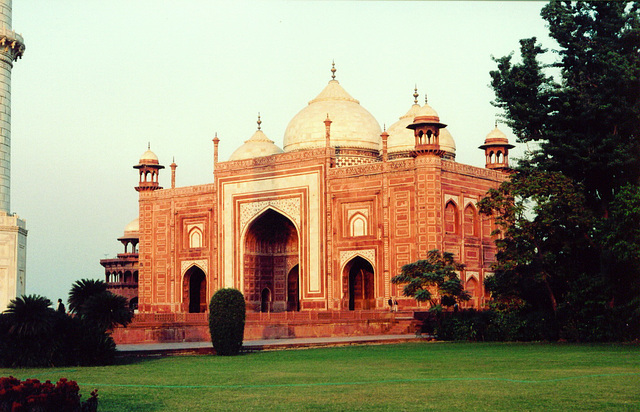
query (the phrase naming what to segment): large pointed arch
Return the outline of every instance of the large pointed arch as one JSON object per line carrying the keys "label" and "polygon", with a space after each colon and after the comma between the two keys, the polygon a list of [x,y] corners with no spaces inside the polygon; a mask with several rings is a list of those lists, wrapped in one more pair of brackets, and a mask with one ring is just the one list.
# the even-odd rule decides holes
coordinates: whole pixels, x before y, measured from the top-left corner
{"label": "large pointed arch", "polygon": [[288,286],[290,269],[299,263],[300,238],[298,229],[293,221],[274,207],[268,206],[249,223],[241,238],[241,273],[240,282],[249,310],[259,311],[264,309],[264,290],[269,289],[269,311],[276,312],[295,309],[288,305]]}

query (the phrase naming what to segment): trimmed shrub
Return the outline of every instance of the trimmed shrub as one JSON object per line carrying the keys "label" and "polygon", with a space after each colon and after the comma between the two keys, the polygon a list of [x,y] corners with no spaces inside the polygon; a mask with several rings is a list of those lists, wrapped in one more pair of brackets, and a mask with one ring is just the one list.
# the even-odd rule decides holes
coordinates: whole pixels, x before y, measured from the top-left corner
{"label": "trimmed shrub", "polygon": [[80,402],[79,387],[76,382],[61,378],[55,385],[49,381],[42,383],[36,379],[29,379],[22,381],[11,376],[0,378],[0,412],[18,411],[49,412],[90,412],[97,411],[98,400],[97,395],[97,390],[92,391],[88,401]]}
{"label": "trimmed shrub", "polygon": [[218,355],[226,356],[237,355],[240,351],[242,346],[245,322],[245,301],[243,295],[239,290],[231,288],[224,288],[217,291],[213,296],[209,305],[209,325],[212,343],[215,350]]}

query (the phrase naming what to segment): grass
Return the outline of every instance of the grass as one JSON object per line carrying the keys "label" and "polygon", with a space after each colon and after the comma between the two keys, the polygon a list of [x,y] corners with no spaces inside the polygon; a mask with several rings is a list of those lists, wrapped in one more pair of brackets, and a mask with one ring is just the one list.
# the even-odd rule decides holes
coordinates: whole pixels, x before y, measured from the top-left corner
{"label": "grass", "polygon": [[235,357],[187,356],[144,358],[122,358],[116,366],[37,369],[0,369],[0,376],[56,380],[64,376],[79,382],[84,399],[94,387],[99,389],[99,411],[198,411],[221,410],[372,410],[406,411],[425,410],[489,411],[498,410],[640,410],[640,345],[507,344],[431,343],[425,342],[390,345],[373,345],[250,353]]}

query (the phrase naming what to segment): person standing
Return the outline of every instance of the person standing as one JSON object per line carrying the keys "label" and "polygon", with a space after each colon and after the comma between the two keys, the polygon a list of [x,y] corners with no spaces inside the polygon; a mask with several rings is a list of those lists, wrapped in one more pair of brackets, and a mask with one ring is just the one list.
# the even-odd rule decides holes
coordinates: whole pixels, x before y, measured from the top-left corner
{"label": "person standing", "polygon": [[64,314],[66,313],[66,309],[64,304],[63,303],[61,299],[58,299],[58,302],[56,310],[59,313]]}

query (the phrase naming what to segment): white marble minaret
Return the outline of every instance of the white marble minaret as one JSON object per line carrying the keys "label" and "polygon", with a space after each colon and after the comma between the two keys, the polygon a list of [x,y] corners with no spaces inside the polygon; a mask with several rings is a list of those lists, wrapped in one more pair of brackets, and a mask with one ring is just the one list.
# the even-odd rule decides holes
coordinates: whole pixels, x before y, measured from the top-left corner
{"label": "white marble minaret", "polygon": [[11,73],[14,62],[23,55],[25,48],[24,42],[21,36],[12,30],[12,0],[0,0],[0,311],[3,311],[11,300],[25,293],[26,259],[26,242],[27,232],[25,222],[10,211],[10,171],[11,161],[10,157],[11,139]]}

